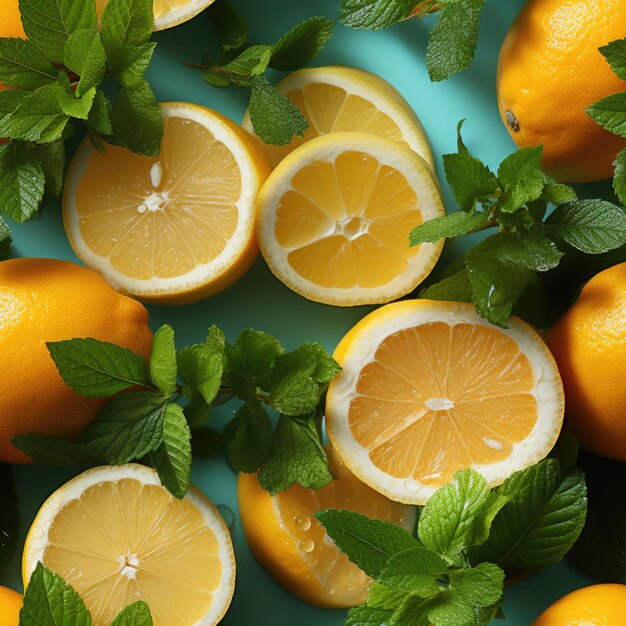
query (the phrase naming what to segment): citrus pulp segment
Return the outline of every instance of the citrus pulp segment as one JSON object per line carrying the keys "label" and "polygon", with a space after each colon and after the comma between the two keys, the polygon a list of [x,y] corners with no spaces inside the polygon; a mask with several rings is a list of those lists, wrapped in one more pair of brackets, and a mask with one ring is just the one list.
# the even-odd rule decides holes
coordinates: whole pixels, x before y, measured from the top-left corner
{"label": "citrus pulp segment", "polygon": [[193,487],[183,500],[176,499],[162,486],[155,471],[141,464],[95,467],[75,477],[50,496],[37,515],[26,539],[23,556],[23,574],[25,586],[39,561],[63,577],[81,596],[91,613],[95,626],[108,626],[126,605],[142,599],[149,605],[155,626],[213,626],[220,621],[231,602],[235,577],[235,560],[229,531],[215,506]]}
{"label": "citrus pulp segment", "polygon": [[258,240],[263,256],[274,274],[291,289],[308,299],[328,304],[347,306],[388,302],[412,291],[430,273],[441,253],[443,241],[433,244],[427,243],[411,248],[408,241],[410,230],[423,222],[445,214],[437,183],[428,164],[410,149],[395,142],[364,133],[336,133],[311,140],[287,156],[270,175],[259,196]]}
{"label": "citrus pulp segment", "polygon": [[359,512],[371,518],[388,521],[399,525],[412,533],[416,519],[416,509],[390,500],[370,488],[355,477],[328,448],[330,469],[335,479],[326,486],[316,491],[295,485],[272,497],[260,487],[256,475],[240,473],[238,480],[238,496],[241,519],[248,544],[255,557],[282,586],[295,595],[314,605],[330,608],[346,608],[364,603],[371,580],[341,552],[329,538],[320,523],[311,516],[324,509],[346,509]]}
{"label": "citrus pulp segment", "polygon": [[564,407],[562,383],[554,360],[543,341],[532,328],[517,318],[511,318],[508,330],[497,327],[478,316],[471,304],[414,300],[388,305],[367,316],[349,332],[339,345],[334,356],[344,369],[329,387],[326,411],[326,426],[331,443],[351,471],[371,487],[397,501],[423,504],[435,490],[448,482],[457,470],[471,466],[481,472],[491,486],[499,484],[514,472],[537,462],[552,449],[562,426]]}
{"label": "citrus pulp segment", "polygon": [[[301,69],[290,74],[277,85],[277,90],[294,103],[303,114],[309,125],[302,138],[295,136],[287,146],[269,145],[258,139],[273,165],[277,165],[285,156],[304,143],[317,136],[337,132],[365,132],[402,143],[415,151],[433,167],[433,155],[421,122],[409,104],[392,85],[377,75],[355,68],[339,66]],[[255,136],[249,113],[245,114],[242,126]]]}
{"label": "citrus pulp segment", "polygon": [[98,152],[87,138],[81,144],[69,168],[63,199],[63,213],[66,232],[77,255],[89,266],[101,272],[113,286],[142,300],[164,304],[185,304],[211,295],[229,286],[248,269],[258,252],[254,234],[256,196],[269,171],[267,160],[255,141],[243,130],[221,115],[203,107],[184,103],[167,103],[162,105],[164,133],[160,157],[138,155],[118,146],[107,146],[104,153]]}

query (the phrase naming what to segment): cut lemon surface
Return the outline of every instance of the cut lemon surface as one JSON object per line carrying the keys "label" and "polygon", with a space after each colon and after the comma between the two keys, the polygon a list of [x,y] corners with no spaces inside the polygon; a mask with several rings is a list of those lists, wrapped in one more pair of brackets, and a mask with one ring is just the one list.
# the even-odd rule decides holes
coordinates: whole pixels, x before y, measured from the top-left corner
{"label": "cut lemon surface", "polygon": [[231,602],[234,588],[235,564],[232,544],[228,529],[217,509],[203,494],[193,487],[183,500],[176,499],[161,484],[155,471],[143,465],[129,464],[91,469],[72,479],[52,495],[41,508],[26,539],[23,556],[23,573],[25,586],[39,561],[63,577],[81,596],[91,613],[95,626],[108,626],[122,609],[132,602],[143,600],[149,605],[155,626],[213,626],[221,620]]}
{"label": "cut lemon surface", "polygon": [[542,459],[552,448],[561,429],[564,411],[563,387],[555,361],[543,341],[532,328],[517,318],[511,318],[508,330],[497,327],[478,316],[471,304],[415,300],[391,304],[367,316],[348,333],[338,346],[335,355],[343,370],[329,387],[326,411],[326,423],[329,439],[347,467],[360,479],[378,491],[397,501],[423,504],[435,490],[448,482],[457,470],[471,466],[482,474],[493,487],[512,474]]}
{"label": "cut lemon surface", "polygon": [[[297,106],[310,125],[302,138],[296,137],[286,146],[267,145],[259,139],[273,166],[277,165],[285,156],[304,143],[317,136],[337,132],[365,132],[402,143],[415,151],[433,167],[433,158],[427,137],[419,119],[409,104],[392,85],[377,75],[359,69],[340,66],[323,67],[299,70],[289,75],[277,85],[277,89]],[[248,112],[243,119],[243,126],[254,135],[254,130]]]}
{"label": "cut lemon surface", "polygon": [[388,521],[399,525],[412,533],[416,519],[416,509],[390,500],[366,486],[346,469],[335,454],[329,450],[329,466],[336,479],[327,486],[315,491],[295,485],[273,497],[260,487],[256,475],[239,473],[238,498],[242,525],[251,551],[264,568],[288,591],[313,605],[331,608],[345,608],[361,604],[366,600],[368,588],[372,581],[337,548],[318,521],[311,516],[324,509],[346,509],[359,512],[371,518]]}
{"label": "cut lemon surface", "polygon": [[81,144],[69,168],[63,197],[63,215],[66,232],[77,255],[88,266],[101,272],[113,286],[144,301],[166,304],[186,304],[214,294],[230,285],[248,269],[258,253],[254,231],[257,195],[270,170],[267,160],[255,141],[242,129],[219,114],[203,107],[184,103],[162,104],[164,135],[159,157],[138,155],[118,146],[107,146],[105,153],[98,152],[88,138]]}
{"label": "cut lemon surface", "polygon": [[259,196],[258,240],[263,256],[274,274],[291,289],[309,299],[328,304],[347,306],[388,302],[412,291],[430,273],[441,253],[443,241],[409,248],[409,232],[420,223],[445,214],[437,183],[428,164],[412,150],[396,142],[363,133],[338,133],[313,139],[287,156],[270,175]]}

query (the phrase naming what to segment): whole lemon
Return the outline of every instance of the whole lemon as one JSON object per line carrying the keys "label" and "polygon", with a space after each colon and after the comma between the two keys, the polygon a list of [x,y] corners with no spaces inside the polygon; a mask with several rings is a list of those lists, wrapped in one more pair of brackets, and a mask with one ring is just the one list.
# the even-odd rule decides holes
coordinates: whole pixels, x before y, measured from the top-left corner
{"label": "whole lemon", "polygon": [[534,621],[531,626],[617,626],[624,623],[624,614],[626,607],[626,585],[618,584],[598,584],[579,589],[563,597],[553,604]]}
{"label": "whole lemon", "polygon": [[76,394],[62,381],[45,343],[74,338],[90,337],[119,344],[149,357],[153,335],[147,325],[148,313],[141,304],[115,291],[98,273],[73,263],[58,260],[34,258],[21,258],[0,262],[0,361],[4,365],[0,383],[0,462],[28,462],[28,457],[12,445],[11,438],[17,434],[34,433],[61,438],[77,438],[95,417],[97,412],[106,402],[107,398],[87,398]]}
{"label": "whole lemon", "polygon": [[0,586],[0,626],[18,626],[19,622],[19,613],[23,603],[23,596],[20,594],[8,588]]}
{"label": "whole lemon", "polygon": [[613,135],[596,124],[585,111],[591,104],[609,95],[626,90],[626,84],[613,73],[598,48],[626,36],[626,3],[622,0],[529,0],[513,24],[504,41],[499,58],[497,88],[500,114],[516,144],[520,147],[544,145],[543,168],[558,180],[569,182],[585,182],[610,178],[613,174],[613,163],[619,151],[626,146],[626,140]]}
{"label": "whole lemon", "polygon": [[622,263],[601,272],[592,278],[584,287],[575,303],[550,330],[547,342],[556,360],[563,380],[566,400],[566,426],[579,437],[582,447],[601,456],[626,461],[626,385],[623,380],[626,369],[626,263]]}

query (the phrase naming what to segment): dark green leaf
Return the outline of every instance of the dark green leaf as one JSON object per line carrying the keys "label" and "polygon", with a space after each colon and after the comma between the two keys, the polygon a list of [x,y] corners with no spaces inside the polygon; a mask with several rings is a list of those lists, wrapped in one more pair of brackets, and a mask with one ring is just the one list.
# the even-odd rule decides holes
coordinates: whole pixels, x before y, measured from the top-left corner
{"label": "dark green leaf", "polygon": [[177,358],[174,340],[174,332],[171,326],[167,325],[163,325],[156,332],[154,338],[150,360],[150,380],[164,395],[169,396],[173,394],[177,387]]}
{"label": "dark green leaf", "polygon": [[25,434],[13,437],[12,442],[14,446],[29,456],[35,463],[40,464],[59,466],[68,466],[86,463],[92,463],[97,457],[81,444],[34,434]]}
{"label": "dark green leaf", "polygon": [[504,579],[504,573],[502,569],[491,563],[480,563],[474,568],[467,568],[458,570],[452,578],[451,582],[451,586],[455,594],[460,596],[468,603],[475,607],[485,608],[496,604],[502,598]]}
{"label": "dark green leaf", "polygon": [[29,147],[34,156],[41,164],[45,179],[46,193],[56,198],[60,196],[63,187],[66,157],[65,142],[62,138],[53,142]]}
{"label": "dark green leaf", "polygon": [[499,186],[496,176],[481,161],[467,153],[445,154],[443,160],[447,181],[451,187],[458,204],[463,211],[469,211],[475,206],[476,202],[489,197],[497,191]]}
{"label": "dark green leaf", "polygon": [[219,40],[223,52],[239,49],[247,42],[248,36],[248,28],[244,20],[231,4],[225,0],[219,0],[210,7],[208,14]]}
{"label": "dark green leaf", "polygon": [[305,372],[299,370],[288,375],[279,381],[271,390],[270,396],[272,404],[278,411],[286,415],[294,416],[298,416],[313,412],[317,406],[321,393],[320,386]]}
{"label": "dark green leaf", "polygon": [[317,343],[305,343],[292,352],[280,354],[277,358],[273,367],[271,379],[271,386],[275,385],[282,379],[295,372],[302,372],[308,376],[317,383],[322,384],[329,383],[342,369],[321,344]]}
{"label": "dark green leaf", "polygon": [[540,198],[546,183],[546,178],[541,169],[541,163],[543,148],[541,146],[520,149],[508,156],[501,164],[498,170],[498,179],[504,190],[504,195],[498,200],[498,205],[502,211],[511,213],[530,202]]}
{"label": "dark green leaf", "polygon": [[605,57],[611,66],[612,71],[622,80],[626,80],[626,39],[620,39],[609,43],[609,44],[600,48],[600,51]]}
{"label": "dark green leaf", "polygon": [[619,136],[626,137],[626,92],[621,92],[606,97],[588,107],[587,112],[597,123],[610,132]]}
{"label": "dark green leaf", "polygon": [[121,611],[111,624],[111,626],[153,626],[153,622],[148,605],[142,601],[138,601],[129,605]]}
{"label": "dark green leaf", "polygon": [[96,91],[93,105],[88,118],[88,126],[101,135],[111,135],[113,131],[110,117],[112,108],[110,101],[104,93],[100,91]]}
{"label": "dark green leaf", "polygon": [[557,206],[564,203],[577,200],[577,195],[575,190],[571,187],[567,185],[554,183],[549,183],[544,188],[541,195],[541,200],[550,204]]}
{"label": "dark green leaf", "polygon": [[393,616],[394,610],[368,606],[369,605],[362,605],[349,609],[346,620],[343,622],[343,626],[384,626],[389,623],[390,618]]}
{"label": "dark green leaf", "polygon": [[12,243],[10,230],[8,226],[4,220],[0,216],[0,260],[6,260],[10,255],[11,243]]}
{"label": "dark green leaf", "polygon": [[152,34],[154,21],[153,12],[153,0],[108,0],[101,19],[102,25],[101,33],[107,56],[114,68],[119,60],[119,54],[122,49],[128,46],[139,46],[147,42]]}
{"label": "dark green leaf", "polygon": [[414,228],[410,234],[410,246],[415,246],[426,242],[435,243],[444,238],[451,238],[471,232],[487,225],[491,220],[489,213],[485,212],[474,211],[467,213],[464,211],[457,211],[450,214],[432,219]]}
{"label": "dark green leaf", "polygon": [[8,86],[23,89],[31,89],[57,81],[58,72],[42,52],[28,40],[17,38],[0,38],[0,82]]}
{"label": "dark green leaf", "polygon": [[98,86],[104,77],[106,70],[106,57],[101,37],[98,31],[94,29],[77,31],[68,38],[64,50],[64,62],[66,67],[80,76],[80,80],[76,88],[76,94],[80,97],[84,95],[91,89]]}
{"label": "dark green leaf", "polygon": [[254,45],[247,48],[240,53],[231,61],[222,67],[222,70],[233,74],[237,77],[248,81],[251,77],[263,74],[266,70],[271,59],[272,53],[272,47],[267,45]]}
{"label": "dark green leaf", "polygon": [[346,26],[358,29],[367,29],[376,30],[386,28],[410,16],[416,4],[415,0],[342,0],[340,18]]}
{"label": "dark green leaf", "polygon": [[468,271],[464,268],[456,273],[443,279],[420,292],[419,297],[427,299],[457,302],[472,302],[473,290]]}
{"label": "dark green leaf", "polygon": [[623,149],[618,155],[615,166],[615,172],[613,184],[615,192],[622,204],[626,205],[626,149]]}
{"label": "dark green leaf", "polygon": [[148,42],[140,46],[136,46],[125,48],[120,51],[118,62],[116,69],[116,76],[119,82],[125,87],[130,90],[144,85],[144,75],[152,59],[156,45],[154,42]]}
{"label": "dark green leaf", "polygon": [[230,464],[235,470],[250,473],[256,472],[268,458],[272,445],[273,430],[272,423],[264,408],[259,401],[253,400],[243,405],[235,417],[228,425],[224,432],[224,436],[227,442],[226,449]]}
{"label": "dark green leaf", "polygon": [[335,22],[324,17],[311,17],[293,28],[284,35],[273,48],[270,64],[272,68],[282,71],[291,71],[296,70],[306,65],[318,55],[331,37]]}
{"label": "dark green leaf", "polygon": [[491,236],[478,246],[480,250],[494,257],[500,261],[517,264],[534,271],[544,272],[557,267],[563,254],[550,239],[535,234],[523,231],[518,234],[511,234],[499,233]]}
{"label": "dark green leaf", "polygon": [[379,582],[393,589],[404,591],[408,593],[414,593],[422,597],[429,597],[437,594],[440,590],[437,580],[448,573],[449,564],[434,552],[425,547],[417,546],[392,555],[378,579]]}

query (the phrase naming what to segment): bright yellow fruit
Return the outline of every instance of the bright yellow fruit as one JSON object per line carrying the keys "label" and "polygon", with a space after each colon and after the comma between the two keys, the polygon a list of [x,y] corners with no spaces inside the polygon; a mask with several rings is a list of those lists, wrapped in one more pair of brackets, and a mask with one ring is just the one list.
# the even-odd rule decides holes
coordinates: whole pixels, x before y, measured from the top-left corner
{"label": "bright yellow fruit", "polygon": [[95,417],[99,409],[107,402],[107,398],[88,398],[75,394],[62,380],[46,347],[46,342],[89,337],[118,344],[149,357],[152,343],[152,334],[148,326],[148,313],[141,304],[116,292],[99,274],[74,263],[50,259],[20,258],[0,262],[0,353],[5,364],[10,364],[10,375],[0,378],[0,462],[27,462],[29,458],[13,446],[10,439],[17,434],[34,433],[65,439],[78,437]]}
{"label": "bright yellow fruit", "polygon": [[547,609],[533,622],[531,626],[617,626],[624,623],[624,613],[626,606],[626,585],[620,584],[598,584],[579,589],[563,597]]}
{"label": "bright yellow fruit", "polygon": [[257,194],[269,172],[269,165],[258,145],[245,131],[220,114],[200,106],[183,103],[162,104],[164,134],[160,157],[140,156],[120,147],[108,146],[105,153],[98,152],[87,137],[80,146],[69,168],[63,199],[63,215],[66,232],[77,255],[89,266],[101,272],[115,287],[144,301],[161,304],[187,304],[214,294],[229,286],[246,272],[258,254],[254,230]]}
{"label": "bright yellow fruit", "polygon": [[358,478],[393,500],[423,505],[435,490],[448,482],[457,470],[471,466],[480,472],[493,487],[515,472],[539,461],[551,450],[561,429],[564,410],[563,388],[556,364],[544,342],[532,328],[517,318],[509,319],[510,329],[501,329],[480,318],[471,304],[420,300],[408,300],[380,308],[359,322],[340,343],[334,355],[343,370],[329,387],[326,410],[326,426],[331,443],[346,465]]}
{"label": "bright yellow fruit", "polygon": [[322,303],[344,306],[389,302],[412,291],[431,271],[440,255],[444,241],[409,248],[409,234],[413,227],[444,214],[439,188],[429,165],[413,151],[399,143],[364,133],[335,133],[313,139],[287,156],[270,175],[259,196],[258,240],[263,256],[274,274],[287,286],[304,297]]}
{"label": "bright yellow fruit", "polygon": [[6,587],[0,587],[0,626],[18,626],[19,622],[19,613],[23,603],[23,596],[20,594]]}
{"label": "bright yellow fruit", "polygon": [[[286,156],[304,143],[317,136],[337,132],[365,132],[402,143],[415,151],[433,167],[433,158],[427,137],[419,119],[409,104],[392,85],[377,75],[355,68],[339,66],[322,67],[302,69],[290,74],[277,85],[277,89],[295,104],[305,117],[309,125],[302,138],[296,137],[286,146],[268,145],[258,139],[274,167]],[[248,112],[246,113],[242,125],[256,137]]]}
{"label": "bright yellow fruit", "polygon": [[230,534],[218,510],[201,492],[192,487],[183,500],[176,499],[162,486],[154,469],[137,464],[93,468],[75,477],[50,496],[38,513],[26,539],[23,556],[23,574],[25,586],[39,561],[63,577],[81,596],[91,613],[95,626],[109,626],[117,614],[130,603],[143,599],[150,608],[155,626],[213,626],[221,620],[231,602],[235,579],[235,562]]}
{"label": "bright yellow fruit", "polygon": [[238,495],[240,516],[248,544],[255,557],[280,585],[298,597],[316,606],[331,608],[347,608],[363,603],[367,596],[367,590],[372,581],[329,540],[322,525],[311,516],[324,509],[347,509],[359,512],[371,518],[393,522],[412,532],[417,518],[415,508],[393,502],[366,486],[345,468],[335,454],[328,450],[329,454],[329,467],[336,480],[319,490],[315,491],[295,485],[273,497],[260,487],[256,475],[240,473],[238,481]]}

